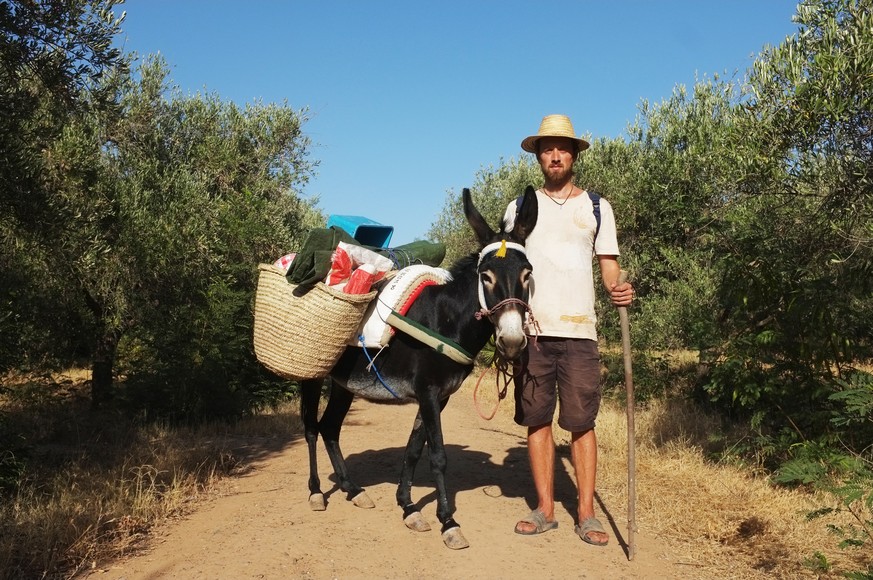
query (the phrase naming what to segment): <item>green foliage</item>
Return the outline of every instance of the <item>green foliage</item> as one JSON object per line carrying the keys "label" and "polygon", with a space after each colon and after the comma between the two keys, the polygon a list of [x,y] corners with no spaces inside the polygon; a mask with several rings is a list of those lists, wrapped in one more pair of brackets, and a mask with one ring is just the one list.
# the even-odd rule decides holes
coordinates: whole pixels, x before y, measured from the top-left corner
{"label": "green foliage", "polygon": [[0,131],[0,236],[0,368],[30,364],[36,367],[56,363],[62,358],[81,354],[77,348],[82,338],[79,301],[61,282],[51,279],[51,267],[47,261],[54,250],[46,226],[54,218],[49,203],[52,193],[45,181],[43,152],[58,138],[68,120],[92,110],[107,110],[113,107],[111,96],[93,89],[101,77],[126,68],[126,61],[111,44],[124,16],[117,18],[112,12],[117,0],[72,0],[64,3],[28,2],[10,0],[0,3]]}
{"label": "green foliage", "polygon": [[[97,187],[73,186],[66,199],[77,208],[65,216],[73,222],[69,233],[80,250],[68,261],[80,267],[69,275],[98,306],[93,311],[107,329],[136,347],[135,356],[121,362],[126,372],[137,376],[133,384],[150,383],[162,394],[162,407],[184,416],[234,413],[246,408],[252,397],[247,387],[260,372],[250,350],[255,264],[272,260],[298,245],[310,227],[323,218],[295,192],[310,176],[313,166],[305,159],[308,140],[301,131],[306,113],[277,105],[248,105],[244,110],[213,95],[184,97],[166,84],[166,67],[160,60],[144,62],[138,79],[120,79],[122,114],[116,122],[70,137],[70,148],[59,148],[57,155],[67,168],[77,151],[90,150],[96,160],[79,165],[98,171]],[[85,216],[86,222],[74,219],[73,214]]]}
{"label": "green foliage", "polygon": [[813,555],[804,560],[804,564],[806,568],[815,573],[825,573],[830,572],[831,566],[825,555],[818,551],[815,551]]}
{"label": "green foliage", "polygon": [[[667,357],[655,355],[641,350],[632,351],[632,365],[634,392],[635,401],[639,404],[644,405],[648,402],[662,398],[672,391],[682,379],[682,373],[671,367],[671,362]],[[605,369],[605,377],[603,377],[603,389],[604,395],[613,397],[622,402],[626,401],[627,392],[625,386],[624,356],[620,348],[601,349],[601,364]]]}
{"label": "green foliage", "polygon": [[836,403],[842,404],[842,412],[835,415],[832,419],[833,424],[839,427],[851,427],[860,429],[873,427],[873,374],[855,369],[849,375],[849,380],[838,379],[836,382],[842,390],[834,392],[829,396],[830,400]]}
{"label": "green foliage", "polygon": [[[116,17],[112,10],[124,0],[69,0],[57,7],[50,3],[15,0],[5,0],[0,6],[0,28],[4,35],[4,42],[0,46],[1,74],[28,72],[41,81],[44,87],[59,95],[73,99],[77,91],[88,88],[89,82],[117,64],[121,56],[119,50],[111,46],[112,38],[119,32],[124,16]],[[14,90],[16,83],[3,84],[4,88]]]}
{"label": "green foliage", "polygon": [[634,334],[632,338],[638,349],[678,349],[693,348],[702,349],[711,346],[717,335],[716,321],[711,314],[715,311],[718,282],[716,271],[717,260],[704,252],[685,252],[665,246],[657,249],[645,250],[629,259],[631,266],[641,272],[646,272],[649,265],[656,264],[665,275],[660,279],[654,280],[641,273],[640,277],[650,281],[650,288],[647,295],[640,299],[634,310]]}
{"label": "green foliage", "polygon": [[[831,394],[829,398],[835,405],[831,410],[831,423],[841,429],[830,436],[839,438],[838,444],[827,438],[805,441],[790,447],[790,458],[781,465],[773,477],[778,483],[808,485],[827,492],[833,503],[808,513],[808,519],[830,518],[828,528],[840,538],[840,548],[862,548],[873,544],[873,449],[870,444],[873,427],[873,374],[856,371],[849,374],[849,379],[837,381],[842,389]],[[837,524],[834,516],[847,513],[850,517],[849,523]],[[865,572],[856,572],[848,577],[865,578]]]}
{"label": "green foliage", "polygon": [[[721,330],[720,362],[706,388],[713,399],[766,418],[764,426],[776,430],[789,423],[797,433],[797,440],[832,436],[832,415],[840,398],[833,399],[854,362],[869,359],[873,351],[869,321],[873,259],[873,183],[870,172],[873,137],[870,132],[873,87],[868,76],[873,58],[873,29],[868,2],[811,1],[798,6],[799,33],[760,55],[748,81],[749,98],[743,103],[732,130],[738,193],[724,211],[714,248],[723,259],[718,294]],[[859,450],[870,445],[869,430],[858,437],[843,428],[839,431]]]}
{"label": "green foliage", "polygon": [[860,571],[848,572],[843,575],[850,580],[873,580],[873,565],[869,565],[866,572]]}
{"label": "green foliage", "polygon": [[617,208],[617,217],[626,268],[631,272],[642,311],[633,313],[650,348],[661,349],[681,345],[687,348],[706,348],[716,341],[713,314],[716,304],[718,255],[713,246],[713,235],[720,214],[731,196],[730,162],[725,150],[734,113],[732,107],[737,98],[732,85],[716,80],[697,82],[690,93],[683,87],[678,87],[668,99],[655,105],[643,101],[638,119],[629,129],[630,137],[618,188],[608,196]]}
{"label": "green foliage", "polygon": [[42,368],[91,361],[95,399],[111,396],[113,377],[119,369],[135,386],[149,383],[156,407],[181,417],[237,413],[269,397],[280,396],[283,389],[257,365],[251,351],[251,310],[257,261],[270,261],[295,247],[309,229],[325,221],[313,203],[297,195],[317,164],[308,160],[308,140],[301,131],[308,114],[282,105],[256,103],[240,108],[213,95],[182,96],[168,81],[166,64],[156,59],[145,60],[134,75],[129,72],[131,61],[111,45],[123,18],[113,15],[116,0],[76,0],[59,4],[10,1],[0,4],[0,26],[5,36],[0,51],[0,156],[0,332],[0,368]]}
{"label": "green foliage", "polygon": [[[0,330],[15,332],[28,342],[28,356],[65,352],[68,361],[80,356],[92,360],[94,397],[111,395],[113,374],[121,368],[134,386],[147,382],[163,395],[158,406],[183,417],[238,413],[258,398],[252,391],[268,381],[251,353],[252,304],[257,262],[272,260],[297,246],[311,227],[323,222],[323,216],[297,194],[316,166],[307,159],[308,140],[301,131],[307,114],[284,105],[253,104],[242,109],[213,95],[185,97],[168,84],[166,66],[159,59],[146,60],[134,76],[122,70],[102,78],[99,93],[117,95],[115,108],[96,108],[66,119],[55,140],[43,147],[38,235],[7,240],[13,249],[6,263],[18,284],[9,286],[3,302],[11,311],[0,318]],[[23,359],[10,348],[5,363],[16,364]],[[56,314],[54,321],[36,315],[40,309]],[[28,321],[46,320],[44,327]]]}
{"label": "green foliage", "polygon": [[[794,458],[784,464],[773,478],[780,483],[811,485],[826,492],[832,500],[832,504],[807,513],[807,519],[825,519],[829,530],[840,538],[839,548],[863,548],[873,544],[873,468],[873,462],[857,456],[835,452],[833,448],[811,443],[797,448]],[[837,520],[836,515],[849,514],[848,523],[835,523],[846,519]]]}

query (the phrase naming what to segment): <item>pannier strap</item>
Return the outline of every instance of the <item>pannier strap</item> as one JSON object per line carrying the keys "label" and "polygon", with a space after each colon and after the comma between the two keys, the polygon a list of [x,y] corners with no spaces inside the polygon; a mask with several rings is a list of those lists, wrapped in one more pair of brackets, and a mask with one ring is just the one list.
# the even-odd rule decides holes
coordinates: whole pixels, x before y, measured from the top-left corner
{"label": "pannier strap", "polygon": [[392,309],[386,320],[388,324],[452,359],[461,364],[473,364],[473,357],[459,345],[447,338],[398,313]]}

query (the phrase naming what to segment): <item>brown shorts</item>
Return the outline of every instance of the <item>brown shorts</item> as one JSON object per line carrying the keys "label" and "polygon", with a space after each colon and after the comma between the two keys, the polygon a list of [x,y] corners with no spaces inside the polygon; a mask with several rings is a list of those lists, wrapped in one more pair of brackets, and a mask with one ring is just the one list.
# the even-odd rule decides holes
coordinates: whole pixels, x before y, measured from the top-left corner
{"label": "brown shorts", "polygon": [[559,398],[560,402],[558,424],[561,428],[574,433],[585,432],[594,428],[601,401],[600,364],[597,342],[592,340],[554,337],[538,337],[535,344],[531,343],[525,351],[520,365],[515,366],[515,422],[524,426],[536,426],[551,423]]}

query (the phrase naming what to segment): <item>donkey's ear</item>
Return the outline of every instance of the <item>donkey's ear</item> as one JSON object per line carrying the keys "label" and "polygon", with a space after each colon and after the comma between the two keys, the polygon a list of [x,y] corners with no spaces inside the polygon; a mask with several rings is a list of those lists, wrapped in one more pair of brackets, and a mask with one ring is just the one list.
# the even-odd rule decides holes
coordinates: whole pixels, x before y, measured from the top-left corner
{"label": "donkey's ear", "polygon": [[484,246],[494,237],[495,233],[487,223],[473,203],[469,188],[464,188],[462,194],[464,212],[467,220],[474,232],[480,245]]}
{"label": "donkey's ear", "polygon": [[513,236],[517,238],[519,242],[523,243],[534,228],[537,222],[538,202],[534,188],[531,186],[527,186],[520,206],[517,212],[515,221],[512,232]]}

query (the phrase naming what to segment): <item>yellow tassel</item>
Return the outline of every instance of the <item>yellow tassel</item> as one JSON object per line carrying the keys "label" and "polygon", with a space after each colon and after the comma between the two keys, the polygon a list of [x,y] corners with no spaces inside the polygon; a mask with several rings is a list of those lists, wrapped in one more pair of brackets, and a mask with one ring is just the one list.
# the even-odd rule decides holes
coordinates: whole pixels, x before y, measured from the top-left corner
{"label": "yellow tassel", "polygon": [[502,242],[500,247],[496,253],[495,256],[499,258],[504,258],[506,255],[507,248],[506,247],[506,243],[505,238]]}

